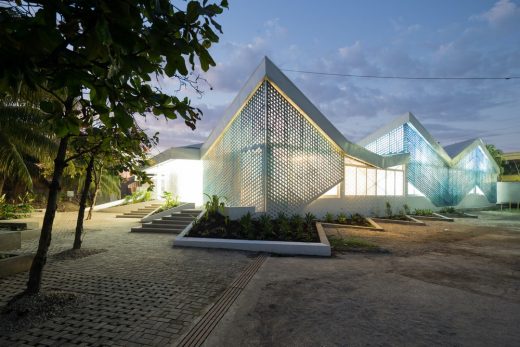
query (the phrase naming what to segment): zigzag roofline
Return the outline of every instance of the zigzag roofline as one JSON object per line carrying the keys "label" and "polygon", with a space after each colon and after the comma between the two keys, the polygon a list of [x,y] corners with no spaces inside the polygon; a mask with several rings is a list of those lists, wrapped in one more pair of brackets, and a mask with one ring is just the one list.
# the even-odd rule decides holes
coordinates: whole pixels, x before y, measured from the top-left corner
{"label": "zigzag roofline", "polygon": [[363,146],[363,147],[369,144],[398,127],[407,123],[412,125],[419,133],[434,149],[448,165],[452,166],[459,162],[465,155],[475,148],[480,146],[480,147],[498,172],[500,171],[498,166],[493,158],[487,149],[485,144],[482,139],[478,138],[475,139],[461,150],[457,152],[456,156],[451,157],[447,152],[434,138],[411,112],[407,112],[407,113],[396,118],[392,121],[367,136],[358,142],[358,145]]}
{"label": "zigzag roofline", "polygon": [[225,111],[221,119],[209,136],[201,148],[201,157],[203,157],[219,138],[252,95],[264,81],[268,81],[281,91],[294,104],[322,131],[339,147],[348,155],[365,162],[371,165],[383,168],[405,163],[409,155],[381,156],[370,151],[346,139],[343,135],[294,84],[268,57],[264,57],[260,64],[249,78],[230,105]]}

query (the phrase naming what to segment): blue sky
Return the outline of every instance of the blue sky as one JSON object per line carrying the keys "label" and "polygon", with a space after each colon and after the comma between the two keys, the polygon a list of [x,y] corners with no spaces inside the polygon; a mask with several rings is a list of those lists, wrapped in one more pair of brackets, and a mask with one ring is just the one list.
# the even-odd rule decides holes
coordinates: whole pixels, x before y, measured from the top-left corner
{"label": "blue sky", "polygon": [[[511,0],[489,1],[466,0],[448,1],[303,1],[290,0],[246,1],[230,1],[230,9],[220,17],[224,32],[219,43],[210,49],[218,66],[203,75],[214,89],[204,86],[205,94],[200,98],[187,89],[179,93],[192,97],[192,104],[200,107],[205,113],[196,131],[191,131],[180,121],[147,121],[145,128],[160,132],[159,151],[174,146],[202,142],[213,128],[225,109],[263,57],[267,54],[281,69],[296,69],[335,73],[370,74],[398,76],[520,76],[520,2]],[[356,142],[385,123],[406,112],[411,111],[443,146],[473,137],[480,137],[506,151],[520,150],[520,80],[478,81],[424,81],[380,80],[309,75],[284,72],[350,141]],[[177,89],[175,80],[161,82],[162,87],[173,92]]]}

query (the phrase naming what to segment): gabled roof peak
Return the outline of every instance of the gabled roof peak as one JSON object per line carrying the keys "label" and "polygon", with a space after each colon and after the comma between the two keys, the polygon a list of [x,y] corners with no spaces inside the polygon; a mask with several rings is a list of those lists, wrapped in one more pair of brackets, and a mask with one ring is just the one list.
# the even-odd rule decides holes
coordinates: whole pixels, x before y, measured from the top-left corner
{"label": "gabled roof peak", "polygon": [[264,81],[267,81],[275,86],[302,112],[316,124],[330,139],[333,142],[349,155],[354,156],[370,164],[380,167],[385,167],[386,163],[392,162],[393,165],[403,158],[385,158],[351,142],[344,137],[339,131],[321,112],[294,84],[267,56],[264,56],[259,64],[232,102],[226,110],[220,120],[201,148],[201,158],[210,149],[234,118],[240,111],[242,107]]}

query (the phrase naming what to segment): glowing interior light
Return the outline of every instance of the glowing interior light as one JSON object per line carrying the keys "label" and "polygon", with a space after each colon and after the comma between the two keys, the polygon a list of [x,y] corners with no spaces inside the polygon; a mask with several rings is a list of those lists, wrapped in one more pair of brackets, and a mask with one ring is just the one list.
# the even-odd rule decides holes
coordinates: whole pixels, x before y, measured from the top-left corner
{"label": "glowing interior light", "polygon": [[146,170],[146,172],[153,176],[154,186],[153,190],[155,199],[163,200],[162,196],[165,191],[171,192],[175,198],[175,195],[182,202],[191,202],[198,206],[202,204],[202,163],[198,160],[175,159],[166,161]]}

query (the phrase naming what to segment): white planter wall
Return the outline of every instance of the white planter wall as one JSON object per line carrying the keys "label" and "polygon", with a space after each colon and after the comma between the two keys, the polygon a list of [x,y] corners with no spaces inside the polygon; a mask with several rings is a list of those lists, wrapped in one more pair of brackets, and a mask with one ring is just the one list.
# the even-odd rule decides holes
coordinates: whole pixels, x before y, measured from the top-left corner
{"label": "white planter wall", "polygon": [[520,202],[520,182],[497,182],[497,203]]}

